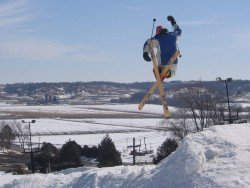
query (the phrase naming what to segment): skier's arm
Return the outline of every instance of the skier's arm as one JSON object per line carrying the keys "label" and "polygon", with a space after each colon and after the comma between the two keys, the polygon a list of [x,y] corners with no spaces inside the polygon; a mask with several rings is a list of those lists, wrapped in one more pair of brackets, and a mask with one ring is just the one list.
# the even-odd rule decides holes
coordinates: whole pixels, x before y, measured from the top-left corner
{"label": "skier's arm", "polygon": [[175,31],[171,32],[171,33],[175,35],[176,37],[180,37],[182,32],[182,31],[176,23],[174,26],[173,24],[173,30]]}
{"label": "skier's arm", "polygon": [[176,37],[180,37],[182,32],[182,31],[177,24],[174,18],[172,17],[174,16],[169,16],[168,15],[167,20],[170,21],[173,28],[173,32],[169,32],[172,34],[176,36]]}
{"label": "skier's arm", "polygon": [[143,57],[145,61],[151,61],[151,59],[149,55],[150,53],[150,42],[153,48],[157,47],[157,42],[155,38],[154,37],[150,39],[149,39],[144,43],[143,50]]}
{"label": "skier's arm", "polygon": [[144,44],[143,49],[143,56],[144,60],[149,62],[150,60],[151,62],[151,59],[149,55],[149,47],[148,42],[147,40]]}
{"label": "skier's arm", "polygon": [[153,36],[153,38],[149,39],[144,43],[143,50],[143,57],[145,61],[151,61],[151,59],[149,55],[150,53],[151,48],[150,50],[150,44],[151,44],[153,48],[159,48],[159,44],[157,40],[157,38],[156,40]]}

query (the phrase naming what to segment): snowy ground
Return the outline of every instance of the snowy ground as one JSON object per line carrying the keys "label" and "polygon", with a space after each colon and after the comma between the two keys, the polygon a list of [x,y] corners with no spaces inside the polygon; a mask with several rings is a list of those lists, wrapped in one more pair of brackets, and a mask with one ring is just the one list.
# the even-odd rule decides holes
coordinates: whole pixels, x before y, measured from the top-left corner
{"label": "snowy ground", "polygon": [[162,128],[164,120],[162,119],[138,119],[114,118],[96,119],[91,119],[37,119],[35,124],[32,124],[31,129],[33,134],[42,134],[65,133],[65,134],[78,132],[83,133],[94,133],[103,132],[107,133],[110,131],[114,131],[121,132],[126,130],[129,131],[149,131],[147,130]]}
{"label": "snowy ground", "polygon": [[[138,162],[144,162],[151,163],[152,161],[153,155],[157,150],[164,140],[170,136],[169,133],[162,131],[158,131],[157,128],[163,128],[162,119],[83,119],[36,119],[36,123],[32,124],[31,125],[32,138],[33,146],[38,147],[41,143],[45,142],[49,142],[56,146],[56,147],[61,148],[63,144],[69,140],[74,140],[82,146],[86,145],[91,146],[97,146],[106,135],[107,133],[111,137],[116,147],[121,153],[123,162],[128,163],[132,163],[132,155],[129,155],[132,149],[127,147],[133,144],[133,136],[136,140],[136,145],[141,144],[141,147],[136,149],[142,151],[149,150],[153,150],[153,154],[147,154],[149,155],[143,156],[138,156],[137,159]],[[31,121],[31,119],[25,119],[25,121]],[[5,121],[8,123],[9,119]]]}
{"label": "snowy ground", "polygon": [[237,187],[250,187],[250,124],[236,124],[232,125],[225,125],[212,127],[203,132],[187,136],[180,144],[176,151],[156,166],[151,165],[147,166],[125,166],[97,169],[99,168],[84,168],[70,169],[56,173],[48,174],[47,175],[39,174],[20,176],[15,176],[7,174],[0,174],[1,184],[2,187],[104,187],[124,187],[128,188],[137,187],[155,188],[162,187],[171,187],[186,188],[201,187],[205,188],[220,187],[232,188]]}
{"label": "snowy ground", "polygon": [[[162,123],[163,119],[139,119],[125,118],[121,119],[110,118],[102,119],[98,118],[94,119],[54,119],[43,118],[37,119],[35,124],[31,124],[32,142],[34,142],[34,146],[38,146],[41,142],[49,142],[55,145],[59,148],[68,140],[74,140],[79,144],[83,146],[84,144],[91,146],[99,144],[106,134],[110,135],[119,151],[122,152],[122,158],[124,162],[132,163],[132,157],[130,154],[132,148],[128,149],[127,146],[131,145],[133,137],[135,137],[137,145],[141,143],[140,151],[149,150],[154,150],[155,153],[160,144],[170,135],[163,132],[156,131],[158,127],[162,128],[163,127]],[[10,112],[31,112],[46,113],[53,114],[51,113],[80,114],[85,113],[108,114],[125,112],[128,113],[141,113],[138,109],[138,104],[96,105],[76,105],[34,106],[12,105],[0,103],[0,111],[7,113]],[[150,105],[146,104],[144,108],[143,113],[162,114],[162,105]],[[152,162],[152,154],[144,156],[138,157],[137,161],[146,162]],[[29,121],[32,119],[25,119],[25,121]],[[170,109],[174,111],[175,107]]]}
{"label": "snowy ground", "polygon": [[107,125],[103,124],[99,124],[92,123],[90,121],[76,120],[51,119],[37,119],[35,124],[31,124],[31,130],[33,135],[49,135],[58,134],[62,135],[75,134],[93,134],[102,133],[123,132],[134,132],[147,131],[147,130],[136,128],[134,128],[132,124],[132,126],[119,126],[119,124],[114,124],[111,122],[112,124],[108,123]]}
{"label": "snowy ground", "polygon": [[[146,132],[124,133],[115,133],[109,134],[109,135],[115,144],[116,148],[121,152],[123,162],[132,164],[133,158],[132,160],[132,155],[129,155],[130,151],[131,153],[132,148],[127,148],[127,146],[129,146],[133,144],[133,137],[137,138],[136,139],[136,145],[139,145],[141,139],[141,145],[140,149],[141,151],[150,150],[154,150],[154,153],[156,153],[157,148],[162,144],[165,139],[169,137],[169,134],[167,133],[155,131],[149,131],[151,132]],[[104,132],[103,134],[99,134],[69,135],[62,135],[40,136],[34,136],[31,141],[38,143],[40,140],[41,144],[43,142],[49,142],[53,144],[59,148],[61,148],[64,143],[69,140],[74,140],[83,147],[86,143],[86,145],[91,146],[97,146],[106,135]],[[145,162],[150,163],[152,162],[153,154],[148,154],[150,155],[142,156],[138,156],[137,159],[138,162]],[[145,147],[144,141],[144,137],[145,139],[146,146]],[[139,149],[138,147],[137,150]]]}
{"label": "snowy ground", "polygon": [[250,107],[250,102],[244,102],[240,103],[242,106],[244,108]]}
{"label": "snowy ground", "polygon": [[[10,105],[2,103],[0,103],[0,112],[29,112],[48,113],[69,114],[79,114],[86,113],[84,114],[95,113],[102,113],[104,114],[124,112],[144,113],[161,114],[162,114],[162,107],[161,105],[157,105],[147,104],[140,112],[138,109],[138,104],[131,104],[125,105],[127,104],[121,105],[122,104],[104,105],[54,105],[45,106],[47,105],[40,106],[36,106],[14,105]],[[171,112],[177,109],[173,107],[169,107]]]}
{"label": "snowy ground", "polygon": [[[50,119],[37,119],[36,123],[31,125],[31,130],[33,135],[32,140],[34,146],[38,146],[41,142],[49,142],[55,145],[56,147],[61,148],[64,143],[69,140],[74,140],[82,146],[86,145],[91,146],[97,146],[106,135],[108,133],[111,138],[115,144],[116,148],[121,152],[123,162],[132,163],[132,156],[128,154],[131,152],[132,148],[128,148],[133,142],[133,137],[137,138],[136,139],[136,145],[139,145],[141,142],[141,147],[136,149],[142,151],[153,150],[155,154],[157,149],[162,143],[162,142],[170,136],[168,132],[154,130],[153,128],[162,127],[161,123],[163,119],[93,119],[82,120],[78,119],[74,120]],[[137,162],[152,162],[153,155],[149,153],[149,155],[137,157]]]}
{"label": "snowy ground", "polygon": [[133,127],[150,128],[155,129],[159,128],[163,126],[164,120],[162,119],[155,118],[149,119],[151,118],[143,119],[135,119],[119,118],[115,118],[111,119],[107,118],[103,119],[100,118],[96,119],[85,119],[85,121],[93,122],[97,123],[108,124],[112,124],[124,126],[129,126]]}

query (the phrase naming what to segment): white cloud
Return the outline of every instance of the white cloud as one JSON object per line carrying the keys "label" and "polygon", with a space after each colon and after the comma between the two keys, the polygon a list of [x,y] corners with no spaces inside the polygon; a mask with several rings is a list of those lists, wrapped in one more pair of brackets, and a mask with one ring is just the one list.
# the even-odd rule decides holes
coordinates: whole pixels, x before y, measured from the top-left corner
{"label": "white cloud", "polygon": [[41,40],[37,39],[24,39],[26,40],[22,40],[10,41],[0,44],[0,48],[1,52],[10,58],[21,58],[29,60],[52,60],[59,57],[67,52],[69,52],[72,50],[68,47],[66,47],[62,46],[50,41]]}
{"label": "white cloud", "polygon": [[22,7],[23,8],[26,2],[27,1],[22,0],[24,1],[18,0],[20,1],[15,1],[11,0],[13,1],[7,1],[9,2],[0,4],[0,12],[1,16],[4,16],[12,14],[16,12],[20,12],[20,7]]}
{"label": "white cloud", "polygon": [[6,26],[10,25],[24,22],[30,20],[30,17],[28,16],[24,17],[26,16],[21,16],[23,17],[11,18],[7,18],[1,19],[0,17],[0,27],[2,26]]}
{"label": "white cloud", "polygon": [[23,0],[21,1],[8,1],[10,2],[0,4],[0,27],[7,26],[15,25],[19,23],[23,23],[33,19],[33,16],[30,14],[28,6],[27,1]]}
{"label": "white cloud", "polygon": [[89,62],[106,62],[110,60],[107,56],[99,54],[95,54],[93,55],[89,54],[89,49],[84,49],[78,46],[61,44],[53,41],[42,39],[30,38],[25,39],[12,41],[7,41],[0,44],[0,53],[7,59],[16,59],[24,61],[40,61],[63,62],[84,62],[82,63]]}
{"label": "white cloud", "polygon": [[[102,55],[97,52],[94,54],[90,54],[91,50],[86,48],[81,47],[76,45],[68,45],[61,43],[57,42],[53,39],[39,38],[36,35],[36,28],[29,26],[29,22],[36,19],[36,11],[32,8],[31,3],[27,0],[20,0],[12,1],[12,0],[5,3],[0,3],[0,29],[2,28],[0,39],[0,53],[2,58],[10,60],[17,60],[21,62],[29,61],[38,62],[44,61],[55,62],[107,62],[111,58],[107,58],[106,55]],[[29,36],[23,36],[24,33],[29,34]],[[11,29],[12,26],[16,26]]]}

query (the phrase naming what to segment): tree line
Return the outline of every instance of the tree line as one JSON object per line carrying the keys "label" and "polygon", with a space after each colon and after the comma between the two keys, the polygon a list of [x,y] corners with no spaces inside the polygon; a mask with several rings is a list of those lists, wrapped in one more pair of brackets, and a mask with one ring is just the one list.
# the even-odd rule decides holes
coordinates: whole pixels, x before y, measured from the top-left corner
{"label": "tree line", "polygon": [[[4,85],[3,91],[9,94],[28,95],[34,94],[38,90],[45,88],[51,89],[56,88],[64,88],[66,93],[72,93],[76,92],[80,88],[85,87],[90,88],[94,88],[106,86],[109,88],[116,87],[116,88],[137,89],[142,91],[140,92],[146,92],[151,86],[154,82],[141,82],[127,83],[105,82],[64,82],[46,83],[48,82],[40,83],[22,83],[8,84]],[[200,82],[208,88],[215,90],[219,93],[224,95],[225,89],[220,82],[216,81],[184,81],[186,82],[178,81],[170,81],[163,86],[168,90],[175,92],[183,88],[188,87]],[[232,95],[239,95],[245,92],[250,92],[250,80],[235,80],[231,82],[229,87]]]}
{"label": "tree line", "polygon": [[[84,166],[84,160],[82,160],[82,157],[91,158],[96,159],[96,163],[98,167],[108,167],[120,165],[122,164],[121,154],[116,148],[114,143],[110,137],[107,134],[103,139],[98,146],[89,147],[88,145],[81,146],[74,141],[69,140],[59,149],[52,144],[44,142],[40,148],[33,148],[34,158],[34,162],[40,166],[40,171],[44,173],[52,171],[56,171],[68,168]],[[29,146],[29,131],[26,126],[21,126],[20,122],[14,121],[8,122],[2,121],[0,124],[0,149],[10,149],[15,139],[17,139],[19,144],[23,149],[23,153],[30,153]]]}
{"label": "tree line", "polygon": [[120,165],[122,164],[121,154],[116,148],[111,138],[107,134],[98,146],[88,147],[90,146],[85,145],[82,147],[74,141],[69,140],[59,149],[50,143],[43,143],[41,148],[35,155],[35,160],[41,167],[41,172],[46,173],[52,171],[56,171],[68,168],[72,168],[84,166],[84,160],[87,158],[91,158],[95,162],[98,167],[110,167]]}

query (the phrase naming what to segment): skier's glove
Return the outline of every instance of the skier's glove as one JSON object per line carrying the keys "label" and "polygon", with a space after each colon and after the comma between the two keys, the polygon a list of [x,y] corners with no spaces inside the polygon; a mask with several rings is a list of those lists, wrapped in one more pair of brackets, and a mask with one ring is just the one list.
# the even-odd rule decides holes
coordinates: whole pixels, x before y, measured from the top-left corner
{"label": "skier's glove", "polygon": [[151,59],[146,51],[145,53],[144,51],[143,56],[144,60],[150,62],[151,60]]}
{"label": "skier's glove", "polygon": [[175,25],[176,23],[176,22],[173,16],[169,15],[167,18],[167,20],[171,22],[172,25]]}

